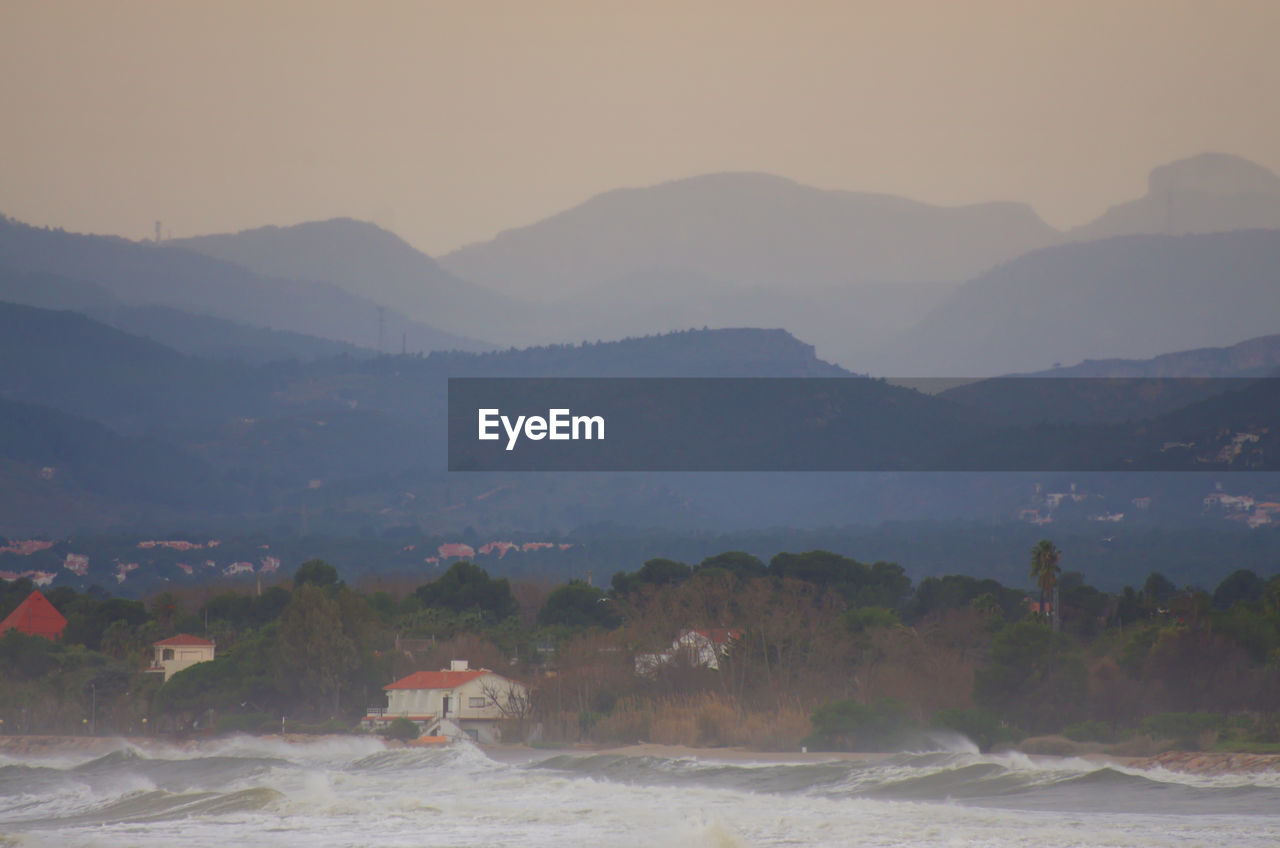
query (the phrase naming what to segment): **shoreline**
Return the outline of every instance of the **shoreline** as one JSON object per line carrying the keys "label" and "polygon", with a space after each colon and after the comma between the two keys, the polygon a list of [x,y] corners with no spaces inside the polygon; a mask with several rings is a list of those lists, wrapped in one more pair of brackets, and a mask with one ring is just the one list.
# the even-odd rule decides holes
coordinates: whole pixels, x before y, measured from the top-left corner
{"label": "shoreline", "polygon": [[[480,745],[486,755],[499,762],[520,763],[564,755],[585,757],[596,756],[647,757],[659,759],[690,759],[737,764],[800,764],[838,761],[872,763],[896,756],[891,752],[758,751],[740,747],[706,748],[650,743],[603,746],[568,746],[561,748],[537,748],[520,745]],[[1034,754],[1010,749],[993,755],[1016,753],[1040,762],[1079,759],[1095,763],[1101,767],[1112,766],[1141,770],[1160,768],[1176,772],[1206,776],[1234,774],[1244,775],[1280,771],[1280,754],[1268,753],[1183,751],[1173,750],[1146,756],[1126,756],[1098,753],[1072,755]],[[231,739],[235,735],[173,737],[165,736],[112,736],[0,735],[0,756],[38,757],[72,753],[103,755],[128,745],[143,749],[192,750],[203,745]],[[304,744],[321,740],[377,738],[347,734],[316,735],[296,734],[272,734],[253,738],[289,744]],[[394,743],[377,739],[390,747],[399,747]]]}

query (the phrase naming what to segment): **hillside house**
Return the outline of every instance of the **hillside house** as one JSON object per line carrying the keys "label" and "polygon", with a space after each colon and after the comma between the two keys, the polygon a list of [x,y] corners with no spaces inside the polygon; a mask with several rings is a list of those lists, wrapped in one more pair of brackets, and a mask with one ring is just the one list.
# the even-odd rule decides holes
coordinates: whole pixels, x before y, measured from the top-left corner
{"label": "hillside house", "polygon": [[466,737],[481,743],[501,742],[501,722],[505,720],[519,721],[528,717],[530,704],[528,687],[488,669],[471,669],[467,660],[454,660],[448,670],[415,672],[386,686],[388,707],[369,709],[363,723],[368,729],[378,729],[401,717],[414,721],[426,735]]}
{"label": "hillside house", "polygon": [[727,655],[732,642],[742,638],[742,631],[726,628],[683,629],[667,650],[659,653],[642,653],[635,656],[635,668],[638,675],[650,676],[661,667],[680,660],[690,667],[718,670],[720,661]]}
{"label": "hillside house", "polygon": [[13,629],[29,635],[38,635],[54,641],[60,637],[67,624],[66,620],[39,590],[33,590],[0,624],[0,634]]}
{"label": "hillside house", "polygon": [[163,673],[165,683],[176,673],[193,665],[215,659],[216,643],[205,639],[187,634],[180,634],[175,636],[153,643],[154,657],[152,665],[146,671],[154,673]]}

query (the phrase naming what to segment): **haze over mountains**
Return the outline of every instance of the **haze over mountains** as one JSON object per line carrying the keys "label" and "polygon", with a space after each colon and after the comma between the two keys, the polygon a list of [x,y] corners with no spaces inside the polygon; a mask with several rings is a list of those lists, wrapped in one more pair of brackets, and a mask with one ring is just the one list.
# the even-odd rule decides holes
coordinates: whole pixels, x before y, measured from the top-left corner
{"label": "haze over mountains", "polygon": [[1088,359],[1076,365],[1025,375],[1032,377],[1143,378],[1207,377],[1212,378],[1242,378],[1268,376],[1280,376],[1280,333],[1246,340],[1231,346],[1201,348],[1164,354],[1144,360],[1122,359]]}
{"label": "haze over mountains", "polygon": [[886,195],[817,189],[767,174],[723,173],[685,179],[646,188],[614,190],[531,226],[502,233],[489,242],[467,247],[441,258],[442,264],[459,275],[514,293],[532,290],[553,298],[580,295],[613,287],[635,275],[658,271],[717,280],[735,289],[795,285],[819,288],[870,283],[934,282],[963,279],[1006,258],[1055,241],[1057,234],[1025,204],[993,203],[951,209]]}
{"label": "haze over mountains", "polygon": [[[676,326],[780,325],[817,344],[820,354],[856,371],[893,375],[984,375],[1041,368],[1098,356],[1147,356],[1196,345],[1228,344],[1280,328],[1273,295],[1280,287],[1265,239],[1234,243],[1243,255],[1214,254],[1229,264],[1199,263],[1200,277],[1180,265],[1189,247],[1153,240],[1118,249],[1095,242],[1122,235],[1209,233],[1280,226],[1280,177],[1233,155],[1205,154],[1156,168],[1146,197],[1115,207],[1091,224],[1062,234],[1045,224],[1026,205],[1007,203],[945,209],[889,196],[819,190],[760,174],[721,174],[607,193],[559,215],[441,257],[441,264],[458,274],[507,291],[537,291],[543,299],[559,297],[559,316],[619,333],[666,330]],[[1036,321],[1052,337],[1044,347],[1026,344],[1027,329],[1010,323]],[[1168,289],[1152,288],[1171,268],[1177,272]],[[1091,242],[1073,251],[1065,244]]]}
{"label": "haze over mountains", "polygon": [[[239,265],[166,244],[137,243],[119,238],[77,234],[28,226],[5,218],[0,221],[0,292],[19,292],[20,301],[80,310],[105,307],[110,304],[162,306],[250,326],[299,333],[371,348],[378,344],[380,305],[328,282],[258,275]],[[453,349],[485,350],[491,345],[443,331],[388,310],[381,311],[386,342],[403,340],[413,350]]]}
{"label": "haze over mountains", "polygon": [[[1234,281],[1227,297],[1181,262],[1182,249],[1159,239],[1118,248],[1101,243],[1112,237],[1139,234],[1178,235],[1280,226],[1280,179],[1262,167],[1225,154],[1202,154],[1154,169],[1147,196],[1115,206],[1090,224],[1063,233],[1047,225],[1024,203],[991,203],[949,209],[886,195],[816,189],[766,174],[723,173],[604,193],[564,212],[433,260],[372,223],[341,219],[179,240],[167,244],[235,264],[265,279],[311,281],[389,308],[382,349],[476,348],[467,338],[514,346],[628,337],[695,327],[780,326],[817,345],[819,354],[856,371],[902,376],[979,375],[1032,370],[1088,358],[1148,356],[1198,345],[1222,345],[1274,331],[1266,238],[1242,242],[1221,268],[1200,262],[1205,275]],[[351,306],[346,317],[359,334],[313,319],[303,332],[377,347],[369,306]],[[1015,323],[1042,321],[1040,344],[1027,345]],[[465,339],[405,330],[400,315]],[[300,330],[274,316],[268,327]],[[1169,289],[1152,288],[1173,269]]]}
{"label": "haze over mountains", "polygon": [[764,174],[711,174],[645,188],[614,190],[546,219],[434,260],[372,223],[338,219],[148,244],[0,223],[0,299],[78,310],[191,352],[261,362],[276,358],[308,359],[340,352],[463,350],[629,337],[696,327],[780,327],[817,346],[819,355],[857,372],[899,376],[976,376],[1032,371],[1091,358],[1144,357],[1201,346],[1221,346],[1280,330],[1275,229],[1280,226],[1280,179],[1260,166],[1225,154],[1203,154],[1154,169],[1147,196],[1117,205],[1089,224],[1064,233],[1047,226],[1025,203],[994,203],[945,208],[885,195],[820,190]]}
{"label": "haze over mountains", "polygon": [[[463,353],[253,365],[188,356],[68,312],[0,303],[0,401],[0,431],[10,434],[0,454],[0,495],[37,491],[36,502],[51,505],[34,519],[26,506],[9,513],[57,527],[85,518],[67,505],[112,496],[122,505],[161,505],[166,519],[181,505],[192,518],[257,524],[292,520],[304,508],[332,529],[408,524],[443,528],[565,530],[595,521],[670,527],[806,526],[907,516],[958,517],[993,508],[1007,518],[1029,491],[1026,477],[982,482],[959,475],[949,482],[871,475],[598,475],[464,475],[444,472],[445,395],[447,378],[496,376],[849,377],[849,373],[815,358],[813,348],[778,330],[696,331],[618,342],[476,354]],[[1122,457],[1156,454],[1165,440],[1196,442],[1215,468],[1226,469],[1217,453],[1274,411],[1272,394],[1254,398],[1225,387],[1165,397],[1129,392],[1092,397],[1091,434],[1067,428],[1047,435],[1054,455],[1069,458],[1091,450],[1111,464]],[[1004,409],[1020,404],[999,386],[935,398],[866,379],[856,386],[866,401],[856,414],[841,415],[803,450],[815,451],[851,426],[862,447],[926,445],[939,456],[973,455],[978,469],[992,446],[1021,443],[1029,434],[992,435],[1012,421]],[[726,418],[752,423],[748,433],[768,452],[772,417],[789,417],[795,410],[725,409]],[[1029,406],[1023,396],[1024,426],[1050,421],[1078,421],[1077,402]],[[1280,433],[1263,430],[1239,461],[1270,467],[1280,461]],[[1176,509],[1198,508],[1206,483],[1189,483]],[[803,406],[824,422],[831,402],[819,396]],[[1200,467],[1194,456],[1169,456],[1169,469]],[[1190,420],[1172,418],[1195,403],[1210,404]],[[1044,380],[1073,392],[1078,381]],[[973,485],[986,488],[989,496],[973,501]],[[1134,429],[1129,420],[1153,419],[1152,425]],[[119,520],[111,513],[92,522]]]}
{"label": "haze over mountains", "polygon": [[[574,546],[573,569],[719,545],[720,533],[737,533],[735,548],[872,546],[879,556],[981,570],[997,535],[1016,556],[1046,530],[1025,522],[1057,521],[1052,533],[1099,563],[1135,568],[1133,552],[1154,527],[1194,528],[1194,538],[1161,547],[1164,569],[1190,568],[1206,547],[1264,556],[1280,539],[1266,528],[1271,515],[1262,508],[1280,500],[1280,474],[986,473],[459,474],[443,470],[446,378],[460,376],[745,376],[850,377],[849,372],[816,358],[813,347],[780,330],[703,330],[622,341],[481,353],[321,358],[307,363],[190,356],[73,313],[0,303],[0,534],[15,538],[109,533],[97,541],[58,550],[92,554],[96,575],[143,556],[118,540],[178,532],[238,537],[236,560],[255,560],[261,547],[305,551],[317,531],[356,559],[387,548],[369,568],[420,569],[437,545],[462,539],[479,550],[488,540],[561,539]],[[1081,399],[1088,401],[1089,440],[1077,429],[1057,427],[1055,450],[1156,451],[1166,441],[1197,442],[1196,452],[1169,456],[1173,468],[1240,447],[1239,462],[1280,462],[1280,431],[1258,426],[1276,418],[1274,395],[1229,394],[1230,385],[1156,397],[1133,391],[1071,395],[1080,380],[1041,380],[1067,388],[1034,405],[984,383],[934,399],[874,381],[863,381],[894,408],[869,408],[856,419],[869,436],[956,447],[975,456],[992,441],[981,428],[1080,420]],[[1279,357],[1280,344],[1263,339],[1218,356],[1217,374],[1255,373],[1260,363]],[[1261,506],[1258,513],[1207,506],[1214,494]],[[163,580],[201,580],[170,563]],[[1,566],[19,573],[32,565],[10,554]],[[79,579],[45,558],[40,567],[67,580]],[[1129,540],[1121,552],[1108,549],[1112,538]],[[1129,421],[1154,417],[1150,430]],[[745,420],[751,410],[725,410]],[[569,559],[546,566],[570,569]],[[770,414],[756,422],[768,432]]]}
{"label": "haze over mountains", "polygon": [[1068,236],[1076,240],[1099,239],[1117,235],[1146,234],[1174,235],[1219,232],[1238,229],[1280,228],[1280,178],[1266,168],[1236,156],[1218,153],[1206,153],[1155,168],[1150,174],[1148,193],[1143,197],[1113,206],[1093,222],[1069,231]]}
{"label": "haze over mountains", "polygon": [[[487,337],[486,329],[493,327],[494,317],[515,315],[523,310],[518,298],[506,297],[450,274],[428,256],[410,246],[397,236],[370,223],[346,219],[302,223],[291,227],[267,227],[235,233],[173,240],[165,243],[242,266],[265,277],[328,282],[351,294],[374,301],[434,327]],[[442,349],[439,339],[427,345],[416,344],[410,349]],[[475,349],[474,345],[462,344],[458,349]]]}
{"label": "haze over mountains", "polygon": [[1247,338],[1274,333],[1280,325],[1280,230],[1244,230],[1231,232],[1181,236],[1127,236],[1048,248],[1020,257],[964,284],[917,324],[886,345],[863,349],[857,358],[871,372],[917,376],[987,376],[1014,371],[1032,371],[1102,357],[1148,358],[1177,349],[1228,345]]}

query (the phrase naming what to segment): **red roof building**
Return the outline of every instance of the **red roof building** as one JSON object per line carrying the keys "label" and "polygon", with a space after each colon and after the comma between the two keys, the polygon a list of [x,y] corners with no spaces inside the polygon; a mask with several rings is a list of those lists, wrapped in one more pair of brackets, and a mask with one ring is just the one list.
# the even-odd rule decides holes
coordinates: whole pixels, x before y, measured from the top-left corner
{"label": "red roof building", "polygon": [[8,616],[0,624],[0,634],[12,629],[31,635],[38,635],[53,640],[59,638],[68,622],[38,590],[34,591]]}
{"label": "red roof building", "polygon": [[453,660],[449,669],[415,672],[384,687],[388,697],[388,707],[370,709],[364,721],[369,728],[385,726],[400,717],[414,721],[428,735],[465,736],[482,743],[492,743],[502,740],[502,729],[497,725],[505,719],[520,722],[528,717],[530,705],[528,687],[487,669],[472,669],[466,660]]}
{"label": "red roof building", "polygon": [[178,672],[198,663],[210,661],[215,658],[216,642],[187,634],[179,634],[153,643],[154,660],[148,672],[164,673],[165,682]]}
{"label": "red roof building", "polygon": [[484,669],[476,670],[461,670],[421,671],[413,673],[384,687],[384,690],[452,690],[491,672]]}
{"label": "red roof building", "polygon": [[695,628],[691,631],[704,637],[714,644],[719,645],[725,645],[734,640],[740,640],[743,635],[743,631],[729,628]]}

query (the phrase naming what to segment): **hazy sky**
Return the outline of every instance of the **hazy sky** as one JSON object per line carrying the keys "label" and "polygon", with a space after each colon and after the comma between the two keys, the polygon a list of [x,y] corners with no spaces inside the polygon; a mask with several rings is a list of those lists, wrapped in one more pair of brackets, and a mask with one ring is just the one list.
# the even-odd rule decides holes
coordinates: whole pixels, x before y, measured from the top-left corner
{"label": "hazy sky", "polygon": [[1209,149],[1237,153],[1280,172],[1280,3],[1093,0],[822,2],[527,0],[521,2],[375,3],[271,2],[64,2],[0,0],[0,212],[34,223],[143,238],[159,218],[177,236],[344,215],[373,220],[435,254],[554,213],[601,191],[725,169],[766,171],[818,186],[887,192],[945,204],[1001,199],[1027,200],[1054,226],[1074,225],[1142,192],[1151,166]]}

